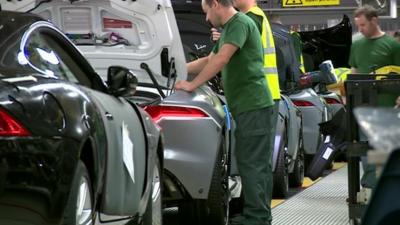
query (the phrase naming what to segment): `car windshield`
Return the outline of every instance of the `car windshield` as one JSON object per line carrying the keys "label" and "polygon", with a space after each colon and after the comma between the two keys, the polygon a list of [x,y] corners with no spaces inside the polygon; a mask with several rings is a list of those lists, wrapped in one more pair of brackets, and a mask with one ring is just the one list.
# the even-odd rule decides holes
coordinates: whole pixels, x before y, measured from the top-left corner
{"label": "car windshield", "polygon": [[17,74],[31,73],[36,71],[26,63],[23,62],[21,55],[22,53],[20,52],[21,38],[26,27],[20,27],[19,29],[11,24],[9,17],[0,16],[0,73],[2,77],[10,76],[14,76]]}
{"label": "car windshield", "polygon": [[[28,74],[32,74],[41,75],[47,77],[63,79],[78,83],[78,81],[74,74],[84,74],[77,66],[73,66],[73,62],[64,51],[65,46],[59,45],[48,33],[51,29],[44,30],[38,29],[27,29],[36,21],[33,17],[27,20],[23,14],[2,14],[0,16],[0,71],[1,77],[9,77],[22,76]],[[83,80],[82,83],[89,84],[88,80]],[[70,65],[65,65],[67,61]]]}

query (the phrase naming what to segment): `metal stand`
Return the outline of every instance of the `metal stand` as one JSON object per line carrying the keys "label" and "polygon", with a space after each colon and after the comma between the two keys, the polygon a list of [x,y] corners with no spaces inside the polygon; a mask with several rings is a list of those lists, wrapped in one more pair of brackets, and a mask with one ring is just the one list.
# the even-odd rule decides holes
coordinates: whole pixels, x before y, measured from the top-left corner
{"label": "metal stand", "polygon": [[[363,213],[365,209],[365,205],[357,202],[357,194],[360,190],[360,157],[366,155],[368,147],[368,142],[360,142],[360,136],[358,126],[354,117],[353,112],[354,107],[362,105],[370,104],[376,100],[375,91],[367,92],[367,90],[364,83],[353,80],[349,80],[345,82],[346,94],[346,100],[347,120],[346,139],[348,143],[347,147],[348,175],[348,197],[349,215],[349,219],[353,225],[360,224]],[[371,86],[370,82],[367,86]]]}
{"label": "metal stand", "polygon": [[348,196],[349,218],[351,222],[352,220],[354,225],[359,224],[359,220],[360,222],[366,206],[357,202],[357,194],[360,190],[360,170],[359,166],[360,162],[360,157],[366,155],[367,147],[368,149],[368,144],[364,143],[352,143],[348,145],[347,153],[348,169]]}
{"label": "metal stand", "polygon": [[[345,84],[346,94],[347,124],[346,135],[346,139],[349,144],[347,149],[348,169],[348,195],[349,217],[350,223],[356,225],[361,224],[361,219],[367,206],[357,202],[357,194],[360,190],[360,170],[359,165],[361,156],[366,156],[369,146],[367,141],[360,141],[360,132],[353,114],[353,109],[358,106],[386,106],[393,107],[396,101],[384,102],[382,100],[382,95],[388,95],[391,97],[396,97],[400,95],[400,80],[398,75],[358,74],[350,74]],[[377,78],[381,78],[383,80],[377,80]]]}

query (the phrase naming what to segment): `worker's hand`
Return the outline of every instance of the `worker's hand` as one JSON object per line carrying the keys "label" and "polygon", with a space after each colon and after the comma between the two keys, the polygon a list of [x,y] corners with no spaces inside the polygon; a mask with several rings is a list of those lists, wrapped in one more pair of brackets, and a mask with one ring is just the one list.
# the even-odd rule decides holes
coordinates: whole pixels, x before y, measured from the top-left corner
{"label": "worker's hand", "polygon": [[211,39],[213,42],[217,42],[219,39],[221,35],[221,34],[218,29],[214,28],[212,28],[210,29],[211,33]]}
{"label": "worker's hand", "polygon": [[180,80],[176,82],[175,87],[176,90],[182,90],[190,92],[191,92],[196,88],[193,88],[192,83],[187,81],[181,80]]}

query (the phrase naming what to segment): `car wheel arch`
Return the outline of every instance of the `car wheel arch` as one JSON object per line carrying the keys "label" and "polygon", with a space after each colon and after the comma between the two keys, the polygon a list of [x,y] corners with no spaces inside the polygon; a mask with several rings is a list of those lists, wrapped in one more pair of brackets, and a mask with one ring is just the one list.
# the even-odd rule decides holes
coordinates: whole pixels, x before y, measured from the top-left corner
{"label": "car wheel arch", "polygon": [[94,198],[93,200],[96,201],[97,198],[95,197],[100,189],[99,185],[101,185],[101,181],[100,183],[99,180],[100,175],[96,175],[96,171],[99,171],[98,164],[95,154],[95,149],[93,141],[89,138],[84,141],[80,150],[80,152],[79,159],[83,162],[86,167],[88,171],[89,177],[91,181]]}
{"label": "car wheel arch", "polygon": [[[164,142],[162,136],[160,136],[159,139],[157,147],[157,155],[159,160],[161,171],[163,170],[164,166],[163,164],[164,160]],[[162,176],[162,173],[159,175]]]}
{"label": "car wheel arch", "polygon": [[[282,124],[282,126],[280,127],[276,126],[275,136],[278,131],[282,131],[287,137],[287,128],[288,124],[287,117],[286,117],[280,113],[278,113],[278,121],[279,119],[284,122],[278,124]],[[275,172],[277,164],[276,161],[278,157],[280,145],[276,146],[278,145],[275,143],[277,141],[275,137],[274,142],[274,146],[272,154],[272,171]]]}
{"label": "car wheel arch", "polygon": [[276,153],[276,167],[274,171],[273,172],[273,196],[275,197],[284,198],[287,196],[289,185],[289,176],[288,169],[286,163],[286,153],[285,146],[287,146],[287,131],[283,130],[281,135],[281,142],[279,146],[279,148]]}

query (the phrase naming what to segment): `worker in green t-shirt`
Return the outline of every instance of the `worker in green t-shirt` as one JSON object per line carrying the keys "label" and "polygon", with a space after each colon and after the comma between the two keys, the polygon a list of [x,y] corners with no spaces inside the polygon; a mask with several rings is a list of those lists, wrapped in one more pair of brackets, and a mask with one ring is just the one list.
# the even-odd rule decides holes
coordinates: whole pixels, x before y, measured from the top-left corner
{"label": "worker in green t-shirt", "polygon": [[[400,65],[400,44],[393,38],[383,32],[380,28],[378,22],[378,11],[371,6],[365,5],[356,9],[354,14],[355,22],[359,32],[364,35],[352,43],[350,54],[349,63],[351,67],[351,73],[364,73],[368,74],[373,72],[377,69],[389,65]],[[367,163],[366,157],[362,157],[364,173],[361,180],[362,187],[367,188],[374,188],[377,182],[375,168],[374,166]],[[359,138],[364,139],[363,134]]]}
{"label": "worker in green t-shirt", "polygon": [[392,37],[384,33],[380,28],[378,24],[378,11],[369,5],[365,5],[355,10],[355,23],[359,31],[364,36],[352,43],[349,62],[353,73],[370,73],[377,69],[388,65],[392,65],[396,66],[400,65],[400,43],[398,42]]}
{"label": "worker in green t-shirt", "polygon": [[236,138],[235,149],[239,173],[241,177],[244,194],[244,219],[242,223],[246,225],[255,224],[270,225],[270,212],[266,203],[268,186],[266,181],[271,177],[272,172],[267,163],[270,159],[270,155],[271,135],[275,135],[270,128],[275,122],[270,115],[273,111],[273,101],[264,75],[262,42],[256,25],[248,16],[235,10],[230,0],[202,0],[202,7],[208,21],[215,27],[223,27],[220,39],[209,56],[201,58],[187,64],[188,74],[198,74],[192,81],[178,81],[174,87],[179,90],[192,91],[207,81],[221,71],[225,95],[231,112],[236,123],[235,138]]}
{"label": "worker in green t-shirt", "polygon": [[[270,171],[272,171],[272,156],[274,149],[274,145],[276,129],[276,125],[278,121],[279,103],[281,98],[280,93],[279,81],[274,39],[272,33],[271,27],[268,19],[261,8],[257,6],[257,0],[233,0],[234,7],[251,18],[256,24],[261,39],[264,52],[264,74],[267,82],[266,82],[274,102],[274,109],[272,114],[270,115],[275,123],[270,127],[271,135],[271,141],[268,150],[270,157],[266,162]],[[272,220],[271,210],[272,190],[273,183],[272,176],[272,172],[266,177],[267,187],[266,198],[268,214],[268,223],[270,224]],[[240,224],[243,219],[250,213],[257,213],[249,211],[249,209],[243,209],[243,217],[237,217],[232,219],[233,224],[236,222]],[[213,28],[211,29],[212,35],[212,40],[217,41],[220,39],[220,34],[217,29]]]}

